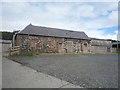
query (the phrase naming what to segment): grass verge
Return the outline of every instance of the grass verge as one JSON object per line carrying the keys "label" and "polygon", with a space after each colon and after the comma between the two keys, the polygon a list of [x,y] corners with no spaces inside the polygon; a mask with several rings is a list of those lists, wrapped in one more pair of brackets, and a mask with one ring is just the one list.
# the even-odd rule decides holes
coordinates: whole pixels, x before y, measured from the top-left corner
{"label": "grass verge", "polygon": [[9,56],[12,56],[10,57],[19,56],[33,56],[33,53],[31,52],[21,52],[19,53],[15,53]]}
{"label": "grass verge", "polygon": [[[33,55],[88,55],[88,54],[92,54],[92,53],[83,53],[83,52],[79,52],[77,53],[77,52],[71,52],[71,53],[39,53],[39,52],[21,52],[21,53],[14,53],[14,54],[10,55],[10,57],[14,57],[14,56],[33,56]],[[120,52],[107,53],[107,54],[120,54]],[[101,53],[94,53],[94,54],[101,54]],[[103,54],[103,53],[102,53]]]}
{"label": "grass verge", "polygon": [[120,54],[120,52],[112,52],[112,54]]}
{"label": "grass verge", "polygon": [[40,53],[36,52],[38,53],[34,52],[33,55],[77,55],[81,54],[82,55],[86,55],[90,53],[74,53],[76,52],[70,53]]}

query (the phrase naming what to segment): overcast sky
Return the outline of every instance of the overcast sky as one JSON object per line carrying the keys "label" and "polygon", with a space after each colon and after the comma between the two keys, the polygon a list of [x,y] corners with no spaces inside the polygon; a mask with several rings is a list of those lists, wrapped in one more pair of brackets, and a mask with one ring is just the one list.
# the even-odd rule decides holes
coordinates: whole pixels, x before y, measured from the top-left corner
{"label": "overcast sky", "polygon": [[56,28],[67,29],[77,31],[83,31],[90,37],[105,39],[112,39],[116,40],[117,39],[118,23],[118,3],[112,2],[89,2],[51,2],[53,3],[47,2],[4,2],[2,4],[2,30],[5,31],[9,31],[20,30],[24,29],[27,25],[31,23],[31,24],[39,26],[53,27]]}

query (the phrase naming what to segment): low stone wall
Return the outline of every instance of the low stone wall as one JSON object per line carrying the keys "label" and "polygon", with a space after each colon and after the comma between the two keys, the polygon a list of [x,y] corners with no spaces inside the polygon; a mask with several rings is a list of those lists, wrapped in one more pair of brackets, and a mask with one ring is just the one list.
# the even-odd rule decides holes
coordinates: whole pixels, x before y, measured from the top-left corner
{"label": "low stone wall", "polygon": [[94,39],[96,40],[91,40],[91,44],[90,42],[91,46],[90,48],[91,52],[96,53],[108,53],[112,52],[112,45],[111,41],[103,40],[98,40]]}
{"label": "low stone wall", "polygon": [[111,52],[111,48],[109,48],[105,46],[91,46],[90,50],[91,48],[91,52],[96,53],[107,53]]}
{"label": "low stone wall", "polygon": [[120,48],[116,49],[118,48],[112,48],[112,52],[120,52]]}
{"label": "low stone wall", "polygon": [[5,52],[9,51],[9,48],[13,45],[11,44],[2,44],[2,49],[1,47],[2,50],[0,51]]}

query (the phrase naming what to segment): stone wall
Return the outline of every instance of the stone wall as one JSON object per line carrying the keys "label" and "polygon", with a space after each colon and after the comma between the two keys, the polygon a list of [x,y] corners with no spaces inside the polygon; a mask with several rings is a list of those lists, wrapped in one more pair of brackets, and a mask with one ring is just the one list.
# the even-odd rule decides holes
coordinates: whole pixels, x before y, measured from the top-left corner
{"label": "stone wall", "polygon": [[10,51],[9,50],[11,46],[12,48],[12,45],[10,44],[2,44],[2,52]]}
{"label": "stone wall", "polygon": [[12,42],[9,40],[1,40],[0,43],[0,51],[3,52],[8,52],[10,48],[11,46],[12,48]]}
{"label": "stone wall", "polygon": [[103,40],[91,40],[91,44],[90,42],[91,46],[90,48],[91,52],[96,53],[107,53],[112,52],[112,45],[111,41]]}
{"label": "stone wall", "polygon": [[45,53],[54,52],[67,52],[65,53],[70,52],[89,52],[90,50],[90,45],[88,40],[72,39],[65,38],[49,37],[39,36],[23,35],[17,35],[16,40],[16,45],[21,46],[21,50],[31,51],[36,52],[43,52],[41,53],[47,52]]}

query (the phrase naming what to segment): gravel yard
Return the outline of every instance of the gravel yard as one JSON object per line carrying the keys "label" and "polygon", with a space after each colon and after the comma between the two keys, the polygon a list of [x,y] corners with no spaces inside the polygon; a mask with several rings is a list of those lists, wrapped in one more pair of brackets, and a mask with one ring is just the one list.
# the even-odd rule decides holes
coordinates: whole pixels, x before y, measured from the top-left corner
{"label": "gravel yard", "polygon": [[76,85],[78,85],[87,88],[117,88],[118,86],[118,55],[116,54],[91,54],[89,55],[39,55],[31,57],[12,57],[12,60],[14,60],[22,64],[32,68],[40,72],[48,74],[52,76],[54,76],[60,79],[67,81]]}

